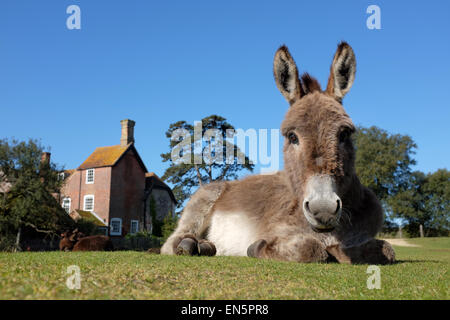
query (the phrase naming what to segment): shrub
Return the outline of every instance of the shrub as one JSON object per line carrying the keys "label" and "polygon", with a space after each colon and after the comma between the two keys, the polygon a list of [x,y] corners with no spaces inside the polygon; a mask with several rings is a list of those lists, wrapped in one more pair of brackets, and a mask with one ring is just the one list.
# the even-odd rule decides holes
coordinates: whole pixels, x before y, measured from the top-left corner
{"label": "shrub", "polygon": [[133,234],[128,234],[123,238],[114,238],[112,239],[114,246],[115,250],[136,250],[140,251],[143,250],[147,250],[151,248],[161,247],[161,238],[155,236],[149,232],[144,230]]}
{"label": "shrub", "polygon": [[171,234],[172,234],[175,229],[176,228],[178,219],[176,217],[172,217],[172,213],[171,212],[164,218],[163,223],[161,228],[162,232],[162,240],[164,243]]}
{"label": "shrub", "polygon": [[84,218],[81,218],[76,222],[75,227],[76,228],[81,232],[87,236],[91,235],[104,234],[104,233],[100,231],[98,227],[92,220]]}

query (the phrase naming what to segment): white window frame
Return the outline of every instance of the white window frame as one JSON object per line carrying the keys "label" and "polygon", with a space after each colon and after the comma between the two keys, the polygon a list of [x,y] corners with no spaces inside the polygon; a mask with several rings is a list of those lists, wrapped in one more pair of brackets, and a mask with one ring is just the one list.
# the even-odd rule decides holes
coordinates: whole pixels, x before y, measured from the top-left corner
{"label": "white window frame", "polygon": [[[71,198],[69,197],[65,197],[64,199],[63,197],[62,206],[68,214],[69,212],[70,214],[71,204]],[[68,209],[67,211],[64,205],[64,203],[67,199],[69,203]]]}
{"label": "white window frame", "polygon": [[[86,172],[86,184],[93,184],[95,180],[95,169],[87,169]],[[92,172],[92,181],[89,181],[88,176],[89,178],[89,172]]]}
{"label": "white window frame", "polygon": [[[110,221],[110,235],[117,236],[121,236],[122,234],[122,219],[120,218],[112,218]],[[113,231],[113,222],[117,222],[115,221],[119,222],[119,232]]]}
{"label": "white window frame", "polygon": [[[85,195],[83,199],[83,210],[86,211],[93,212],[95,207],[95,199],[94,195]],[[86,199],[88,198],[92,198],[92,209],[88,210],[87,208],[86,210]]]}
{"label": "white window frame", "polygon": [[[139,232],[139,221],[137,220],[131,220],[130,227],[130,234],[134,234],[138,232]],[[136,229],[133,233],[133,223],[136,223]]]}
{"label": "white window frame", "polygon": [[65,178],[65,172],[60,172],[58,176],[58,180],[59,180],[63,181]]}

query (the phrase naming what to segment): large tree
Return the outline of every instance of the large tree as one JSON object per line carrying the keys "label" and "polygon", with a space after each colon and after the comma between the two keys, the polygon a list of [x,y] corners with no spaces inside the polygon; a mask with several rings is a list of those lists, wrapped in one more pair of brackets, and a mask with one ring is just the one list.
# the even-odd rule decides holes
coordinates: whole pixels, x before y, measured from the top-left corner
{"label": "large tree", "polygon": [[447,235],[450,230],[450,172],[445,169],[440,169],[435,172],[426,175],[422,172],[416,171],[411,174],[411,178],[407,186],[397,194],[390,199],[389,204],[395,217],[399,217],[404,219],[408,222],[406,228],[411,235],[419,235],[419,230],[423,230],[423,235]]}
{"label": "large tree", "polygon": [[450,195],[449,172],[443,169],[427,175],[419,171],[412,171],[411,167],[416,163],[413,157],[417,146],[409,135],[391,134],[384,130],[376,127],[365,128],[359,127],[354,137],[356,150],[356,158],[355,165],[357,173],[362,183],[372,189],[381,201],[389,218],[400,218],[405,221],[408,231],[414,235],[418,235],[421,225],[425,230],[425,234],[439,233],[444,234],[449,230]]}
{"label": "large tree", "polygon": [[412,230],[418,230],[412,233],[419,233],[419,226],[425,224],[432,219],[430,212],[426,209],[425,204],[427,196],[424,189],[424,185],[426,182],[426,175],[419,171],[415,171],[410,174],[409,179],[396,193],[391,195],[387,201],[393,218],[401,218],[407,221],[407,228],[410,234]]}
{"label": "large tree", "polygon": [[448,234],[450,230],[450,172],[446,169],[440,169],[435,172],[431,173],[426,176],[426,182],[423,187],[423,190],[426,195],[425,202],[425,210],[430,214],[431,218],[430,220],[426,222],[426,226],[431,230],[435,230],[443,232],[443,234]]}
{"label": "large tree", "polygon": [[386,204],[389,198],[401,191],[410,182],[411,166],[416,163],[413,157],[417,146],[409,135],[390,134],[386,131],[377,127],[373,126],[369,128],[359,127],[354,136],[356,155],[355,167],[360,180],[365,185],[374,191],[378,198]]}
{"label": "large tree", "polygon": [[[233,141],[229,133],[236,129],[222,117],[217,115],[212,115],[201,119],[201,131],[199,122],[195,131],[195,126],[190,124],[185,121],[179,121],[171,124],[165,136],[170,140],[170,151],[161,155],[163,162],[169,162],[169,166],[162,177],[162,179],[174,185],[173,191],[178,201],[178,207],[182,207],[184,202],[198,186],[209,183],[213,181],[228,180],[232,180],[238,178],[238,173],[242,170],[246,170],[253,171],[254,166]],[[185,162],[178,159],[174,159],[174,154],[184,156]],[[215,132],[220,136],[210,136]]]}
{"label": "large tree", "polygon": [[[31,230],[40,234],[56,235],[58,231],[73,226],[73,222],[61,207],[53,195],[59,191],[62,182],[58,179],[58,171],[55,164],[48,161],[41,161],[41,156],[44,148],[37,140],[20,141],[3,139],[0,143],[0,184],[3,188],[0,194],[0,234],[4,242],[14,240],[15,245],[19,245],[21,233],[25,230]],[[3,242],[3,246],[9,245]]]}

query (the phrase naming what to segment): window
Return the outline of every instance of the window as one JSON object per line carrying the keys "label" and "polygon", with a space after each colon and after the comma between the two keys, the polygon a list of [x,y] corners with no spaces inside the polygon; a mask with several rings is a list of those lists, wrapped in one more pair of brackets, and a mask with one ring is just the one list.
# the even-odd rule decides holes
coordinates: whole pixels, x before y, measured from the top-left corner
{"label": "window", "polygon": [[108,228],[106,227],[98,227],[99,234],[100,233],[103,235],[109,235],[107,234],[107,230]]}
{"label": "window", "polygon": [[58,179],[58,180],[62,180],[61,181],[65,179],[65,174],[66,173],[62,172],[60,174],[59,172]]}
{"label": "window", "polygon": [[62,207],[64,208],[67,213],[70,213],[71,203],[71,199],[69,198],[64,198],[62,203]]}
{"label": "window", "polygon": [[137,233],[139,230],[139,221],[137,220],[131,220],[131,224],[130,233],[133,234]]}
{"label": "window", "polygon": [[120,236],[122,232],[122,219],[120,218],[112,218],[110,224],[110,235],[116,235]]}
{"label": "window", "polygon": [[96,169],[88,169],[86,173],[86,184],[93,184],[94,182],[94,170]]}
{"label": "window", "polygon": [[94,195],[88,195],[84,196],[84,210],[87,211],[94,211]]}

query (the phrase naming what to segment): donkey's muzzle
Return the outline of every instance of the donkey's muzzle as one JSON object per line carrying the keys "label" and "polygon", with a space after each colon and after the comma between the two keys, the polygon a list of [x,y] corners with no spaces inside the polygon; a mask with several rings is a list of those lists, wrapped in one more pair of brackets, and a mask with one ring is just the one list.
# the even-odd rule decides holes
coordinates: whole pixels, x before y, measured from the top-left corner
{"label": "donkey's muzzle", "polygon": [[336,193],[335,188],[334,181],[327,176],[314,176],[309,181],[307,187],[307,192],[303,204],[303,211],[306,218],[315,232],[330,232],[336,227],[342,210],[342,201]]}
{"label": "donkey's muzzle", "polygon": [[314,229],[316,229],[324,232],[331,231],[335,227],[341,208],[341,203],[340,199],[336,199],[335,201],[327,199],[314,199],[313,201],[304,201],[304,208],[305,214],[307,214],[315,220],[313,225]]}

